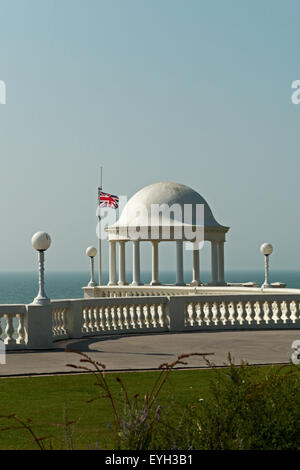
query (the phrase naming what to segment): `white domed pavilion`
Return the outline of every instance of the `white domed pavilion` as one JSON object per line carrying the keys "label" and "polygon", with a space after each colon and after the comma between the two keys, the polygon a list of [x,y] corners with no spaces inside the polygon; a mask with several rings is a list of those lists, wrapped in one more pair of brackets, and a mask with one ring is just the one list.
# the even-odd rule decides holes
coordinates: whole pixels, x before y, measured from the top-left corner
{"label": "white domed pavilion", "polygon": [[[198,192],[187,186],[179,183],[169,182],[158,182],[145,187],[132,196],[125,206],[118,221],[107,228],[109,243],[109,285],[126,285],[126,274],[125,244],[131,241],[133,248],[133,273],[132,286],[141,285],[140,274],[140,243],[149,241],[152,245],[152,278],[151,285],[159,285],[159,242],[172,241],[176,244],[177,269],[176,276],[176,285],[184,285],[183,268],[183,243],[188,241],[193,243],[197,240],[186,236],[186,233],[202,233],[202,240],[211,242],[211,285],[225,285],[224,272],[224,248],[225,236],[229,228],[218,223],[205,199]],[[190,285],[197,286],[201,284],[200,279],[199,244],[194,243],[193,254],[193,277]],[[117,283],[116,272],[116,244],[119,244],[119,278]],[[187,212],[187,208],[190,208],[189,217],[181,216]],[[199,223],[199,215],[202,209],[202,216]]]}

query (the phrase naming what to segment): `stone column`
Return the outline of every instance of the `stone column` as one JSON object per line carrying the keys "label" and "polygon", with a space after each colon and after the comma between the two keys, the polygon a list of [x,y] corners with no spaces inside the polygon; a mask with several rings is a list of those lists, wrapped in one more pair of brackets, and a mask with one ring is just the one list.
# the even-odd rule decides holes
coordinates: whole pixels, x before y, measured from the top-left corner
{"label": "stone column", "polygon": [[159,241],[155,240],[156,241],[152,241],[152,278],[151,285],[160,285],[159,278],[159,258],[158,247]]}
{"label": "stone column", "polygon": [[185,284],[184,283],[184,279],[183,264],[183,243],[181,240],[177,240],[176,243],[176,258],[177,262],[176,281],[176,285],[180,286]]}
{"label": "stone column", "polygon": [[134,240],[133,243],[133,277],[132,284],[133,286],[137,286],[141,284],[140,279],[140,243],[138,240]]}
{"label": "stone column", "polygon": [[125,255],[125,241],[119,241],[119,278],[118,285],[122,286],[125,285],[126,285],[126,274]]}
{"label": "stone column", "polygon": [[218,245],[216,241],[211,241],[211,285],[217,285],[218,279]]}
{"label": "stone column", "polygon": [[112,286],[117,284],[116,277],[116,241],[109,241],[109,281],[108,286]]}
{"label": "stone column", "polygon": [[225,284],[224,264],[224,241],[220,241],[219,243],[218,241],[218,283],[221,284]]}
{"label": "stone column", "polygon": [[196,286],[200,285],[200,272],[199,253],[199,249],[193,249],[193,277],[192,281],[190,285],[192,286]]}

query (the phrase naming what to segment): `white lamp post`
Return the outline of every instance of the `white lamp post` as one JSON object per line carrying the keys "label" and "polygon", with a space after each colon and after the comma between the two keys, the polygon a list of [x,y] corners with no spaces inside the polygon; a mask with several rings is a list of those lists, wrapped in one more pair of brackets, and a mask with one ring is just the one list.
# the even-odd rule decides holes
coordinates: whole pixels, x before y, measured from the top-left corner
{"label": "white lamp post", "polygon": [[94,276],[94,257],[95,257],[97,253],[97,249],[95,247],[91,246],[87,248],[86,251],[87,256],[89,256],[91,260],[91,278],[89,282],[88,287],[95,287],[96,285],[95,279]]}
{"label": "white lamp post", "polygon": [[265,256],[265,280],[263,285],[261,286],[264,288],[271,288],[272,286],[269,282],[269,257],[272,253],[273,251],[273,247],[272,245],[268,243],[265,243],[261,245],[260,249],[261,253]]}
{"label": "white lamp post", "polygon": [[35,305],[46,305],[50,303],[50,299],[47,296],[45,292],[44,271],[44,252],[50,247],[51,243],[51,239],[50,235],[45,232],[38,232],[33,235],[32,240],[32,244],[35,249],[39,252],[39,291],[37,297],[31,302]]}

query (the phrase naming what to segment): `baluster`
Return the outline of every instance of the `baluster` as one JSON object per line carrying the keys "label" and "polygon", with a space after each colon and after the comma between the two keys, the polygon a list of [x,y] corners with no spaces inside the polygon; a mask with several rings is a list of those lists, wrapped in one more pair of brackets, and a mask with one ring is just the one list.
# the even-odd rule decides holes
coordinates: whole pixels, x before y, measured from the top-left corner
{"label": "baluster", "polygon": [[140,329],[144,327],[143,326],[141,315],[141,311],[142,309],[141,305],[137,305],[136,307],[137,321],[138,326]]}
{"label": "baluster", "polygon": [[264,318],[265,325],[271,324],[273,321],[272,315],[273,317],[273,315],[271,302],[267,301],[265,301],[263,302],[264,308],[264,314],[263,318]]}
{"label": "baluster", "polygon": [[115,332],[118,328],[117,323],[116,306],[111,306],[111,321],[112,328]]}
{"label": "baluster", "polygon": [[219,326],[217,325],[221,322],[220,319],[220,313],[219,304],[218,302],[214,302],[213,301],[211,310],[212,314],[212,325],[215,326]]}
{"label": "baluster", "polygon": [[7,344],[15,344],[16,342],[15,338],[13,336],[14,332],[13,319],[13,315],[5,315],[5,317],[7,321],[7,325],[5,330],[6,336],[4,343]]}
{"label": "baluster", "polygon": [[128,305],[126,305],[123,307],[124,323],[126,329],[130,329],[129,320],[129,313],[130,313],[128,309],[129,309]]}
{"label": "baluster", "polygon": [[204,313],[204,317],[205,327],[209,327],[210,323],[210,307],[208,302],[205,302],[204,307],[203,305]]}
{"label": "baluster", "polygon": [[192,306],[193,308],[192,314],[193,316],[193,323],[195,327],[198,326],[197,321],[197,314],[198,304],[197,302],[193,302]]}
{"label": "baluster", "polygon": [[2,322],[3,314],[0,314],[0,339],[2,337],[3,331],[2,326]]}
{"label": "baluster", "polygon": [[235,326],[237,322],[236,315],[236,308],[233,302],[231,300],[228,304],[229,319],[228,317],[228,319],[231,325],[231,326]]}
{"label": "baluster", "polygon": [[198,326],[202,326],[203,320],[203,311],[202,306],[200,302],[197,302],[196,305],[196,321]]}
{"label": "baluster", "polygon": [[250,301],[247,301],[244,305],[245,316],[245,320],[249,326],[250,326],[253,321],[253,311],[252,306]]}
{"label": "baluster", "polygon": [[280,322],[279,311],[278,305],[276,301],[268,301],[267,304],[268,304],[268,308],[269,316],[272,322],[276,325]]}
{"label": "baluster", "polygon": [[286,307],[286,324],[290,324],[292,325],[294,323],[292,317],[291,302],[289,301],[285,301]]}
{"label": "baluster", "polygon": [[270,306],[269,302],[264,301],[264,320],[266,325],[271,324],[272,322],[272,308],[270,311]]}
{"label": "baluster", "polygon": [[60,312],[58,309],[55,313],[56,325],[56,335],[59,336],[61,335],[60,325],[61,326]]}
{"label": "baluster", "polygon": [[279,323],[282,325],[284,325],[286,321],[286,311],[285,302],[277,301],[278,313],[279,319],[280,317]]}
{"label": "baluster", "polygon": [[55,313],[55,332],[56,336],[59,336],[60,334],[60,325],[59,310],[56,310]]}
{"label": "baluster", "polygon": [[133,315],[134,328],[137,329],[139,328],[138,317],[138,305],[135,304],[131,307],[133,307],[132,311]]}
{"label": "baluster", "polygon": [[99,332],[101,330],[100,323],[99,309],[96,305],[93,309],[94,326],[96,331]]}
{"label": "baluster", "polygon": [[98,319],[100,330],[100,331],[104,331],[106,330],[105,326],[104,313],[104,306],[103,308],[102,306],[98,308]]}
{"label": "baluster", "polygon": [[165,324],[164,325],[164,320],[163,313],[164,313],[163,309],[163,305],[161,304],[162,303],[158,304],[158,322],[161,328],[164,328]]}
{"label": "baluster", "polygon": [[226,300],[224,300],[223,303],[223,317],[224,323],[223,321],[224,326],[229,327],[231,326],[229,319],[229,315],[228,304]]}
{"label": "baluster", "polygon": [[193,315],[193,303],[191,302],[190,301],[187,305],[186,312],[187,312],[186,319],[187,327],[193,327],[194,322]]}
{"label": "baluster", "polygon": [[93,308],[91,307],[89,307],[88,310],[88,316],[87,314],[88,320],[88,331],[92,333],[93,332],[95,331],[94,324],[93,312]]}
{"label": "baluster", "polygon": [[[24,314],[17,314],[18,322],[18,331],[17,329],[18,336],[16,342],[18,344],[25,344],[25,318]],[[0,338],[1,336],[1,331],[0,333]]]}
{"label": "baluster", "polygon": [[117,325],[119,330],[123,330],[124,326],[123,325],[123,320],[122,316],[123,312],[123,308],[119,305],[117,307],[117,319],[118,317]]}
{"label": "baluster", "polygon": [[52,333],[54,337],[57,336],[57,317],[56,319],[57,314],[56,310],[53,310],[52,313]]}
{"label": "baluster", "polygon": [[259,325],[261,320],[260,317],[260,309],[259,302],[255,301],[253,303],[254,320],[254,321],[256,325]]}
{"label": "baluster", "polygon": [[89,310],[85,307],[84,307],[82,312],[83,316],[83,326],[82,324],[83,333],[87,333],[89,332],[88,323],[88,314],[87,310]]}
{"label": "baluster", "polygon": [[210,327],[211,329],[214,325],[213,319],[214,311],[214,306],[213,302],[207,302],[207,315],[209,329]]}
{"label": "baluster", "polygon": [[63,311],[58,311],[58,326],[59,336],[63,335]]}
{"label": "baluster", "polygon": [[106,306],[104,310],[105,312],[105,327],[106,331],[110,331],[112,328],[112,324],[110,310],[110,306]]}
{"label": "baluster", "polygon": [[144,322],[143,320],[144,326],[148,329],[150,326],[150,319],[149,308],[149,304],[145,304],[143,308],[143,314]]}
{"label": "baluster", "polygon": [[217,305],[219,313],[219,322],[221,326],[225,326],[226,324],[225,309],[224,305],[224,301],[220,302]]}
{"label": "baluster", "polygon": [[291,301],[290,303],[290,307],[291,315],[290,317],[293,323],[296,323],[297,319],[297,305],[295,301]]}
{"label": "baluster", "polygon": [[130,304],[128,312],[129,314],[129,323],[130,329],[135,329],[135,318],[134,314],[135,314],[134,310],[134,306]]}
{"label": "baluster", "polygon": [[158,305],[155,304],[151,305],[151,319],[152,327],[155,328],[157,327],[157,306]]}
{"label": "baluster", "polygon": [[154,308],[155,313],[156,327],[157,328],[161,327],[160,326],[159,320],[160,322],[159,315],[159,304],[155,304],[155,310]]}
{"label": "baluster", "polygon": [[236,319],[237,323],[242,326],[244,322],[244,315],[243,306],[242,302],[238,301],[236,305],[236,310],[237,314]]}
{"label": "baluster", "polygon": [[267,321],[268,317],[266,314],[265,303],[265,301],[261,301],[257,303],[259,303],[260,313],[260,325],[261,327],[265,327],[267,325]]}
{"label": "baluster", "polygon": [[63,309],[62,315],[63,327],[63,334],[66,335],[68,334],[67,323],[67,309],[65,309],[67,308]]}

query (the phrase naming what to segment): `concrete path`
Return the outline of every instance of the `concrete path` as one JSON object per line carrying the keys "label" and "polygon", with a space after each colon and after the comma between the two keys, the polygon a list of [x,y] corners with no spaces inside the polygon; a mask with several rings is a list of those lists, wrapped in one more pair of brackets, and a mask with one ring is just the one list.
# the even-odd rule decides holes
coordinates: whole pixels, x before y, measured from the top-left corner
{"label": "concrete path", "polygon": [[[173,334],[169,333],[133,336],[134,335],[95,337],[78,340],[67,340],[54,343],[54,350],[40,351],[8,352],[6,356],[6,365],[0,365],[0,377],[8,376],[65,373],[75,373],[75,370],[67,366],[68,363],[78,364],[80,357],[74,353],[65,352],[66,348],[86,352],[93,358],[105,364],[108,370],[115,371],[156,369],[161,363],[174,361],[179,354],[196,352],[215,353],[209,359],[219,366],[226,364],[228,352],[231,352],[236,364],[244,360],[251,364],[289,363],[290,359],[292,341],[300,339],[300,330],[288,330],[284,331],[252,331],[218,332],[197,332]],[[204,360],[198,357],[191,357],[188,361],[188,367],[206,367]]]}

